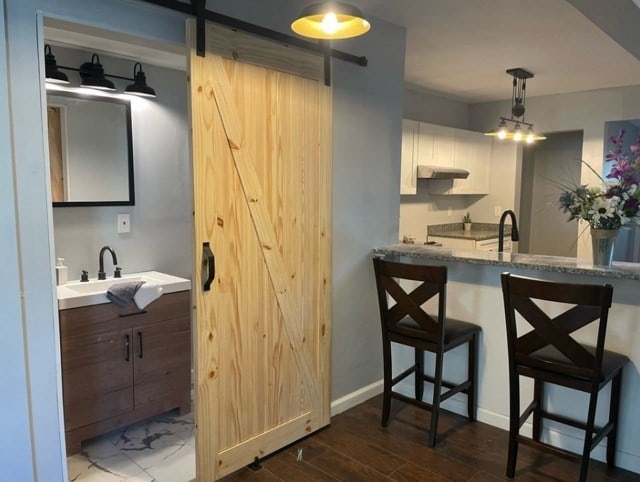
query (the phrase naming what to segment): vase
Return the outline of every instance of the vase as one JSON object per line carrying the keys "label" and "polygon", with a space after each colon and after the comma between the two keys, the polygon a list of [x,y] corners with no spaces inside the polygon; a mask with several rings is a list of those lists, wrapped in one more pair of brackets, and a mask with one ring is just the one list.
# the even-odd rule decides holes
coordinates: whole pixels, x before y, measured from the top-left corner
{"label": "vase", "polygon": [[470,232],[471,231],[471,227],[472,223],[465,223],[467,222],[463,223],[464,227],[464,231],[466,232]]}
{"label": "vase", "polygon": [[610,266],[612,262],[614,248],[616,239],[618,235],[618,230],[614,229],[610,230],[602,229],[597,229],[591,228],[590,232],[591,234],[593,257],[593,265]]}

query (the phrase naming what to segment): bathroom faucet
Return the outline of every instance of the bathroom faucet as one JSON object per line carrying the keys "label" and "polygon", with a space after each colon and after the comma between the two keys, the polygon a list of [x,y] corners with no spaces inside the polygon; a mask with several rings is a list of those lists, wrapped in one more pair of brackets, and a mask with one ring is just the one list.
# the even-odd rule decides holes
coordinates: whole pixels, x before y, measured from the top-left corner
{"label": "bathroom faucet", "polygon": [[114,267],[118,264],[117,259],[115,251],[108,246],[105,246],[101,248],[99,256],[99,265],[98,280],[105,280],[106,276],[104,270],[104,264],[103,257],[105,251],[109,251],[111,254]]}
{"label": "bathroom faucet", "polygon": [[504,230],[504,224],[507,216],[510,216],[512,224],[511,237],[511,241],[519,241],[519,235],[518,231],[516,218],[515,213],[511,210],[505,210],[502,214],[499,221],[498,247],[498,252],[503,252],[504,246],[503,240]]}

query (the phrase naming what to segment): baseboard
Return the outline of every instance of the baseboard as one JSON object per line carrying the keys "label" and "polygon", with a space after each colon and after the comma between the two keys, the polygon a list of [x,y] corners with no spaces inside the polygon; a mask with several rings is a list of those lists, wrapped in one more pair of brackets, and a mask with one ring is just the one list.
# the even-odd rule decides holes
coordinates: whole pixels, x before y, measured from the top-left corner
{"label": "baseboard", "polygon": [[383,380],[380,380],[361,388],[342,397],[331,402],[331,416],[335,416],[373,397],[382,393],[383,389]]}
{"label": "baseboard", "polygon": [[[339,414],[383,392],[383,380],[379,380],[331,402],[331,417]],[[547,427],[543,428],[542,437],[543,441],[549,442],[556,446],[578,453],[582,451],[584,438],[577,433],[569,433],[563,430],[562,426],[551,428]],[[477,420],[481,422],[504,430],[508,430],[509,421],[508,416],[478,407],[477,414]],[[640,474],[640,456],[619,450],[616,450],[616,466]],[[466,397],[457,394],[441,405],[445,409],[466,416]],[[604,462],[606,458],[606,438],[590,453],[593,459]],[[401,382],[398,391],[412,397],[412,386],[407,383],[405,387]],[[532,424],[528,422],[522,426],[521,435],[531,436],[532,430]],[[426,399],[428,390],[425,390]]]}

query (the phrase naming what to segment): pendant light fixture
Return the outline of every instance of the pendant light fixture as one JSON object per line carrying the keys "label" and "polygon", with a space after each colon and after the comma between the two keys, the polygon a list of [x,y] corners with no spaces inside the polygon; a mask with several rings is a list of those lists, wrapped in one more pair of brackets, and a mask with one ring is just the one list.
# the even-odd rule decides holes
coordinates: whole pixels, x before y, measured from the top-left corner
{"label": "pendant light fixture", "polygon": [[305,37],[328,40],[349,38],[362,35],[369,31],[371,26],[359,9],[352,5],[335,1],[329,1],[321,3],[315,3],[305,7],[300,15],[291,25],[291,29],[296,33]]}
{"label": "pendant light fixture", "polygon": [[50,45],[45,45],[45,73],[46,81],[51,83],[60,84],[68,84],[69,80],[67,75],[59,70],[56,61],[55,56],[51,53],[51,49]]}
{"label": "pendant light fixture", "polygon": [[511,117],[500,117],[500,122],[497,128],[486,133],[485,135],[498,137],[500,139],[511,139],[517,142],[524,141],[530,144],[537,140],[543,140],[547,137],[535,133],[532,123],[525,122],[525,117],[526,79],[533,78],[534,75],[530,72],[521,68],[506,69],[506,73],[513,77],[513,88],[512,92],[511,113]]}
{"label": "pendant light fixture", "polygon": [[155,90],[147,85],[146,80],[146,76],[144,72],[140,63],[136,63],[134,66],[134,83],[126,87],[125,93],[139,96],[146,97],[155,98],[156,96]]}
{"label": "pendant light fixture", "polygon": [[104,69],[97,54],[93,54],[90,62],[82,63],[79,73],[82,79],[81,86],[100,90],[111,91],[115,91],[115,86],[113,82],[105,77]]}

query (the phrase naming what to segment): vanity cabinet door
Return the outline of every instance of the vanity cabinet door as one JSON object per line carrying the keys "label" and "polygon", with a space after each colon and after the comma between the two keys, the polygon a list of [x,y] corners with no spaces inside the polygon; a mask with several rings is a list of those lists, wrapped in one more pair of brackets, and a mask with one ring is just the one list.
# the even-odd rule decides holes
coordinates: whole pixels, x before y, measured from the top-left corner
{"label": "vanity cabinet door", "polygon": [[123,329],[116,331],[62,341],[61,346],[65,427],[67,431],[128,412],[133,409],[133,359],[131,329]]}
{"label": "vanity cabinet door", "polygon": [[169,410],[179,405],[183,413],[188,412],[190,402],[191,338],[188,310],[186,317],[154,323],[138,327],[133,329],[134,377],[134,401],[135,409],[139,410],[147,405],[162,406]]}

